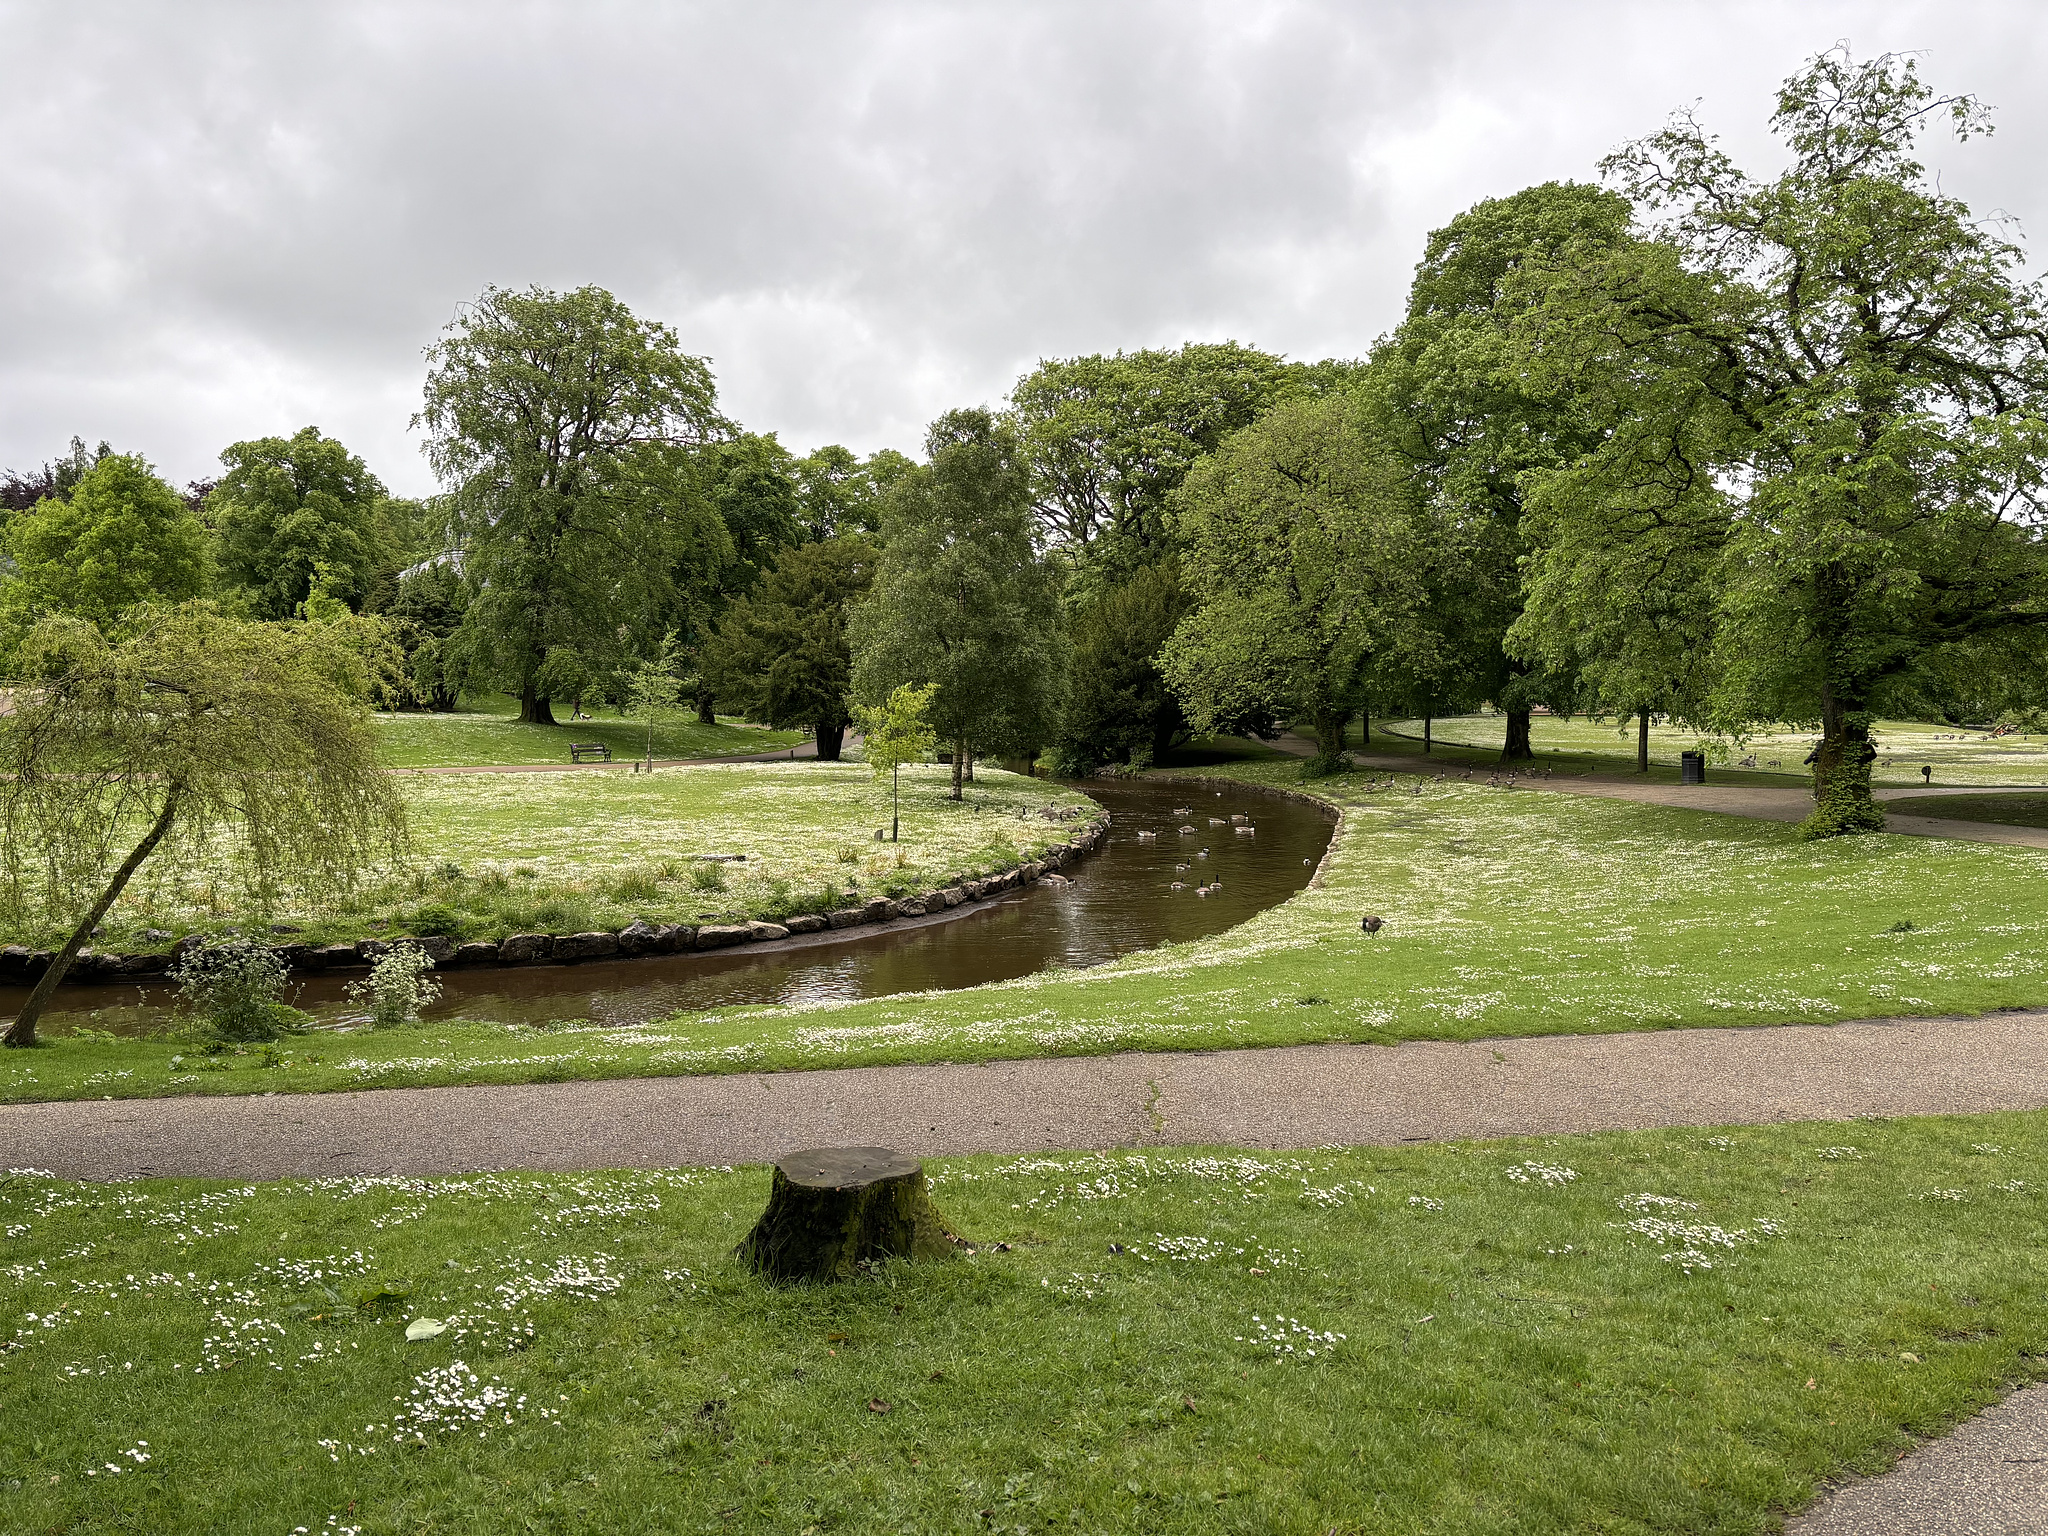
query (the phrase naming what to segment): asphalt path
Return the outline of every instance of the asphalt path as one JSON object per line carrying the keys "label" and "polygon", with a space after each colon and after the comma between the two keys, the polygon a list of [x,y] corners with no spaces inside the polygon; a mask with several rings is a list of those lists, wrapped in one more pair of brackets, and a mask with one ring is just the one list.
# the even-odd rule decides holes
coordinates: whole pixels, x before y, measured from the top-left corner
{"label": "asphalt path", "polygon": [[0,1166],[33,1166],[76,1178],[181,1175],[253,1179],[364,1171],[423,1175],[498,1168],[575,1170],[762,1162],[806,1145],[887,1144],[920,1155],[1205,1144],[1297,1149],[1634,1129],[2048,1108],[2048,1009],[1979,1016],[1373,1046],[1336,1044],[1200,1053],[1151,1053],[765,1073],[295,1095],[108,1100],[0,1106]]}

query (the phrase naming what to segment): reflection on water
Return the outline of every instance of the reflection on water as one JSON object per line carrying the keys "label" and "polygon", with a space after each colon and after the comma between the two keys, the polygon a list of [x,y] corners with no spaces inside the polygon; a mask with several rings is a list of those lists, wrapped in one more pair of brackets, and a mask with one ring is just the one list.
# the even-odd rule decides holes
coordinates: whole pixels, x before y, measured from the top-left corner
{"label": "reflection on water", "polygon": [[[783,1004],[965,987],[1053,968],[1093,966],[1129,952],[1218,933],[1289,897],[1306,884],[1330,839],[1334,818],[1313,805],[1248,788],[1165,780],[1090,781],[1085,789],[1113,813],[1111,836],[1102,850],[1069,866],[1072,886],[1036,887],[928,924],[896,925],[772,948],[594,963],[444,972],[445,993],[431,1016],[529,1023],[567,1019],[633,1025],[684,1011],[739,1004]],[[163,1026],[169,989],[128,985],[67,987],[44,1022],[54,1033],[84,1027],[140,1034]],[[324,1024],[342,1024],[360,1016],[344,996],[347,976],[306,978],[294,1001]],[[12,1013],[26,991],[0,987],[0,1017]],[[1232,813],[1249,816],[1256,831],[1242,836],[1228,822]],[[1202,897],[1195,888],[1213,882],[1221,887]]]}

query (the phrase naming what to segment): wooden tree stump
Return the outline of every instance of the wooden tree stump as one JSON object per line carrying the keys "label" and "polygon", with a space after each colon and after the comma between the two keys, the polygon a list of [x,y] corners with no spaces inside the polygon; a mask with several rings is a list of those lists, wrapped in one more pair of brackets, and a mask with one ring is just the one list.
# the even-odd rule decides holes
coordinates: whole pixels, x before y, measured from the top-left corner
{"label": "wooden tree stump", "polygon": [[893,1150],[874,1146],[800,1150],[776,1162],[768,1206],[750,1234],[735,1251],[758,1274],[771,1281],[836,1281],[852,1278],[862,1262],[897,1257],[918,1261],[948,1257],[966,1244],[949,1230],[930,1198],[920,1161]]}

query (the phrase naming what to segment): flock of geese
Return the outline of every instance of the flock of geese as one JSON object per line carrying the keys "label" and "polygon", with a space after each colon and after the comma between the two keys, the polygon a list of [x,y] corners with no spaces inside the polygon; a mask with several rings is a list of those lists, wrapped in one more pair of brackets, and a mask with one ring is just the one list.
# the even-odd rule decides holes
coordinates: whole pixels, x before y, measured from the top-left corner
{"label": "flock of geese", "polygon": [[[1252,818],[1242,814],[1232,814],[1228,818],[1215,816],[1207,817],[1208,825],[1213,828],[1230,827],[1236,836],[1256,836],[1256,827]],[[1205,897],[1224,888],[1220,876],[1194,886],[1197,897]],[[1190,819],[1178,827],[1178,834],[1183,837],[1198,835],[1200,830]],[[1157,843],[1160,833],[1141,829],[1137,834],[1138,842]],[[1189,819],[1194,814],[1192,806],[1172,807],[1173,816]],[[1196,861],[1210,858],[1211,848],[1203,846],[1192,856]],[[1168,887],[1171,891],[1181,891],[1189,888],[1185,881],[1176,878]],[[1175,866],[1176,875],[1188,873],[1193,867],[1191,863],[1180,863]]]}

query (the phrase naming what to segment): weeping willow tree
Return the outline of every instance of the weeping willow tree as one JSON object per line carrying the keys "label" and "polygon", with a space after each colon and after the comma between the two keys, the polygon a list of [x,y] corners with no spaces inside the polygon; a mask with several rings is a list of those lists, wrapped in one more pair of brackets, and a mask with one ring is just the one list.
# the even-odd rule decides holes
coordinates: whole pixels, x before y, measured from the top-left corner
{"label": "weeping willow tree", "polygon": [[254,624],[226,618],[203,603],[142,612],[115,641],[84,620],[55,616],[33,629],[18,654],[17,677],[0,689],[0,921],[10,933],[68,935],[3,1038],[7,1046],[33,1045],[39,1018],[77,953],[147,861],[158,871],[205,873],[253,912],[268,912],[296,885],[347,890],[363,869],[405,851],[404,808],[389,776],[378,771],[365,700],[371,680],[361,650],[338,626]]}

